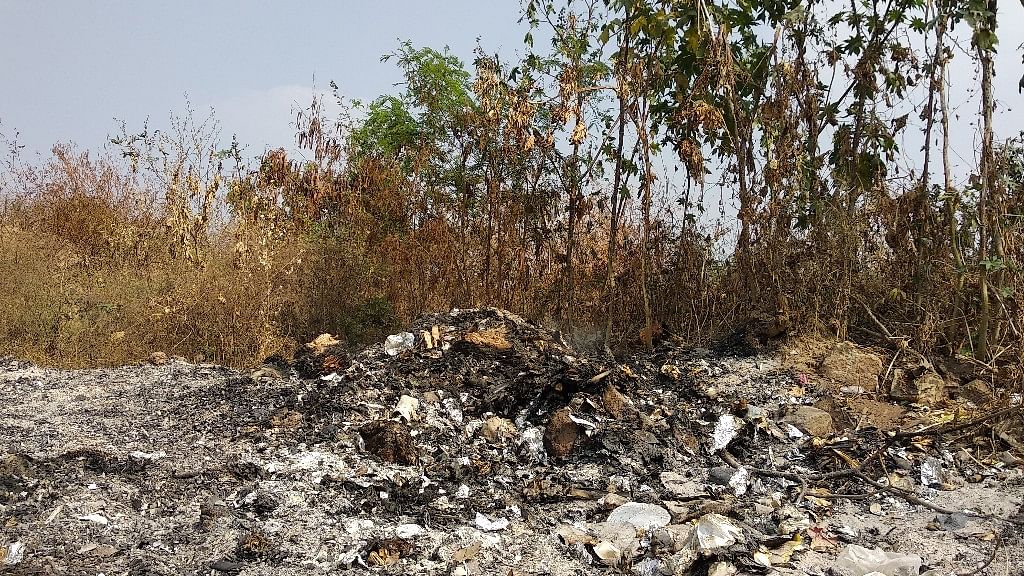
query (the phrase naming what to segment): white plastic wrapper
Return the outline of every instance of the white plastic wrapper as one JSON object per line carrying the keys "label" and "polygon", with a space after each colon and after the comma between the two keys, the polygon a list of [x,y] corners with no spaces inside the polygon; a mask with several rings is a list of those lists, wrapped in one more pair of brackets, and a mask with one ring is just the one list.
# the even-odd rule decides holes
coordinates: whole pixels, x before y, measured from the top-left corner
{"label": "white plastic wrapper", "polygon": [[508,519],[502,518],[495,520],[490,519],[481,513],[477,512],[475,520],[476,525],[482,530],[487,532],[496,531],[500,531],[506,529],[510,523]]}
{"label": "white plastic wrapper", "polygon": [[743,424],[741,420],[729,414],[725,414],[720,416],[713,433],[711,450],[716,452],[726,448],[731,441],[737,436]]}
{"label": "white plastic wrapper", "polygon": [[748,491],[749,481],[749,474],[745,467],[740,467],[729,480],[729,486],[732,487],[736,496],[742,496]]}
{"label": "white plastic wrapper", "polygon": [[413,348],[415,341],[415,336],[409,332],[402,332],[387,337],[384,344],[384,349],[387,355],[392,356],[396,356],[402,352]]}
{"label": "white plastic wrapper", "polygon": [[941,461],[933,457],[927,457],[921,466],[921,485],[928,487],[942,485],[944,476],[943,467]]}
{"label": "white plastic wrapper", "polygon": [[102,515],[98,514],[91,514],[87,515],[78,517],[78,520],[91,522],[102,525],[106,525],[110,522],[107,518]]}
{"label": "white plastic wrapper", "polygon": [[887,552],[879,549],[870,549],[855,545],[849,545],[839,556],[836,560],[834,568],[842,574],[850,576],[864,576],[875,573],[885,576],[918,576],[922,563],[922,558],[916,555]]}
{"label": "white plastic wrapper", "polygon": [[537,462],[542,462],[546,460],[546,455],[544,447],[543,437],[544,431],[538,427],[532,427],[523,431],[521,438],[521,444],[533,460]]}
{"label": "white plastic wrapper", "polygon": [[734,525],[727,517],[714,513],[703,515],[698,521],[695,532],[696,544],[702,552],[712,551],[731,546],[743,539],[742,530]]}
{"label": "white plastic wrapper", "polygon": [[24,559],[25,551],[25,544],[21,542],[13,542],[8,547],[3,561],[3,565],[8,566],[13,566],[19,563]]}
{"label": "white plastic wrapper", "polygon": [[398,414],[408,423],[418,419],[417,413],[419,406],[419,400],[413,397],[402,394],[394,410],[394,412]]}

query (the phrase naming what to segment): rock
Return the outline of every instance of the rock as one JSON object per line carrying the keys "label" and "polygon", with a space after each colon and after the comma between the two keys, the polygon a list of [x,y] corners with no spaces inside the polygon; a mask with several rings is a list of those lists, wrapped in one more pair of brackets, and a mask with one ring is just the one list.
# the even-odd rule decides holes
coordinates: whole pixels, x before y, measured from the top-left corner
{"label": "rock", "polygon": [[802,431],[816,437],[826,437],[834,431],[832,418],[829,413],[814,407],[806,406],[801,406],[783,418],[783,422],[789,423],[798,428]]}
{"label": "rock", "polygon": [[851,387],[860,387],[867,391],[873,391],[877,390],[879,378],[883,368],[881,359],[877,355],[847,341],[837,343],[823,360],[820,370],[821,375],[844,386]]}
{"label": "rock", "polygon": [[604,389],[602,393],[602,402],[605,410],[615,418],[618,419],[623,416],[627,402],[625,396],[609,383]]}
{"label": "rock", "polygon": [[666,471],[660,474],[659,479],[666,490],[676,497],[693,499],[707,496],[707,492],[704,488],[701,483],[676,472]]}
{"label": "rock", "polygon": [[611,510],[623,505],[628,502],[628,499],[616,493],[608,493],[599,500],[599,504],[606,510]]}
{"label": "rock", "polygon": [[684,503],[679,501],[671,501],[667,500],[662,502],[663,504],[670,513],[674,521],[683,521],[688,517],[691,512],[691,507]]}
{"label": "rock", "polygon": [[168,360],[167,354],[163,352],[158,351],[150,354],[148,358],[149,363],[153,365],[161,366],[167,364]]}
{"label": "rock", "polygon": [[615,546],[621,553],[623,560],[628,561],[637,556],[640,551],[639,536],[644,532],[637,529],[634,525],[622,523],[602,522],[587,525],[599,542],[607,542]]}
{"label": "rock", "polygon": [[389,420],[377,420],[366,424],[358,431],[363,439],[366,451],[379,457],[386,462],[412,465],[416,463],[418,458],[417,450],[412,438],[409,427],[402,423]]}
{"label": "rock", "polygon": [[727,466],[721,466],[717,467],[714,467],[709,470],[709,476],[708,480],[709,484],[715,485],[728,486],[732,478],[736,471],[734,468]]}
{"label": "rock", "polygon": [[946,399],[946,383],[936,372],[928,371],[915,378],[911,378],[901,375],[895,378],[889,396],[894,399],[926,405],[934,405]]}
{"label": "rock", "polygon": [[236,574],[240,572],[244,566],[242,563],[225,559],[222,559],[212,562],[209,566],[211,570],[229,574]]}
{"label": "rock", "polygon": [[481,435],[490,442],[499,442],[514,438],[518,435],[518,430],[513,422],[505,418],[496,416],[492,416],[485,421],[481,429]]}
{"label": "rock", "polygon": [[974,379],[959,388],[957,393],[959,397],[969,401],[978,406],[983,406],[993,400],[994,396],[992,391],[987,383],[979,379]]}
{"label": "rock", "polygon": [[658,528],[668,525],[671,521],[671,516],[668,510],[658,505],[630,502],[615,508],[608,516],[607,523],[612,524],[628,524],[641,529]]}
{"label": "rock", "polygon": [[1024,464],[1024,460],[1017,457],[1009,451],[1005,451],[998,454],[997,455],[998,460],[1008,466],[1016,466]]}
{"label": "rock", "polygon": [[564,458],[572,453],[580,437],[580,427],[571,417],[571,411],[569,407],[564,407],[551,415],[544,434],[544,446],[549,455],[556,458]]}

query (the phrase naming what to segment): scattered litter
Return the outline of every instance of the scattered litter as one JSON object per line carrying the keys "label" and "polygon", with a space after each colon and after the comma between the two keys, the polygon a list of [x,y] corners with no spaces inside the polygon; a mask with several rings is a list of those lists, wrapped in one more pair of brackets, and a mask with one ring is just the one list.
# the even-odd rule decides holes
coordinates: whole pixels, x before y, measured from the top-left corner
{"label": "scattered litter", "polygon": [[406,395],[402,395],[399,400],[394,410],[394,412],[399,415],[408,423],[418,419],[417,411],[419,408],[419,400],[413,397]]}
{"label": "scattered litter", "polygon": [[749,475],[745,467],[741,467],[732,475],[727,484],[732,487],[736,496],[742,496],[747,493],[748,487]]}
{"label": "scattered litter", "polygon": [[397,527],[394,534],[399,538],[408,540],[416,537],[424,533],[424,528],[417,524],[404,524]]}
{"label": "scattered litter", "polygon": [[743,424],[741,420],[729,414],[724,414],[719,417],[714,430],[711,446],[711,450],[714,452],[725,449],[736,437]]}
{"label": "scattered litter", "polygon": [[469,545],[463,548],[461,548],[454,553],[452,558],[454,562],[458,563],[465,562],[474,558],[482,548],[482,544],[478,539]]}
{"label": "scattered litter", "polygon": [[492,416],[485,421],[481,429],[481,435],[488,440],[492,442],[498,442],[515,438],[518,434],[518,430],[512,421],[498,416]]}
{"label": "scattered litter", "polygon": [[500,518],[497,520],[492,520],[478,511],[476,514],[475,523],[481,530],[489,532],[496,531],[507,529],[510,523],[508,519],[504,518]]}
{"label": "scattered litter", "polygon": [[4,552],[2,560],[4,565],[9,566],[13,566],[19,564],[24,559],[26,546],[21,541],[16,541],[7,546],[6,550],[0,550],[0,552]]}
{"label": "scattered litter", "polygon": [[880,574],[884,576],[918,576],[923,560],[917,555],[886,552],[879,549],[870,549],[857,545],[851,544],[842,551],[835,562],[835,570],[843,576],[866,576],[870,574]]}
{"label": "scattered litter", "polygon": [[671,522],[671,515],[667,510],[657,505],[629,502],[614,509],[607,518],[607,523],[618,524],[628,524],[644,530],[666,526]]}
{"label": "scattered litter", "polygon": [[737,527],[726,517],[716,513],[712,513],[702,516],[697,522],[695,534],[696,542],[701,552],[710,552],[733,545],[742,539],[743,533],[741,529]]}
{"label": "scattered litter", "polygon": [[922,485],[927,487],[936,488],[947,488],[946,477],[942,462],[937,458],[929,456],[922,462],[920,476]]}
{"label": "scattered litter", "polygon": [[622,551],[612,543],[607,541],[602,541],[593,547],[595,555],[607,566],[618,566],[622,559]]}
{"label": "scattered litter", "polygon": [[708,496],[707,491],[701,483],[672,471],[665,471],[660,474],[660,480],[663,485],[672,495],[680,498],[689,499]]}
{"label": "scattered litter", "polygon": [[[143,366],[72,373],[0,362],[0,435],[17,440],[0,459],[0,531],[20,542],[0,544],[1,564],[18,560],[17,572],[81,571],[62,563],[55,551],[99,574],[153,571],[235,573],[256,570],[282,574],[395,573],[466,576],[548,574],[671,576],[785,573],[831,574],[841,550],[850,566],[891,576],[915,576],[913,557],[889,557],[867,566],[852,546],[895,546],[946,572],[979,566],[997,545],[998,521],[958,513],[941,515],[907,500],[915,493],[949,508],[981,510],[1006,519],[1017,512],[1024,470],[1018,469],[1020,414],[990,415],[1007,401],[1000,387],[992,386],[992,400],[976,404],[952,390],[946,403],[926,408],[892,404],[868,386],[892,381],[874,370],[873,350],[855,349],[865,368],[855,382],[843,382],[842,349],[831,376],[820,374],[821,356],[806,358],[763,352],[753,356],[681,347],[668,339],[653,351],[613,357],[571,347],[558,333],[499,310],[462,310],[425,316],[403,332],[358,352],[325,337],[271,377],[175,360],[163,367]],[[140,543],[124,539],[127,526],[146,530]],[[902,354],[891,369],[917,374]],[[53,402],[65,390],[74,403]]]}
{"label": "scattered litter", "polygon": [[727,562],[714,562],[708,569],[708,576],[735,576],[738,572],[738,568],[732,564]]}
{"label": "scattered litter", "polygon": [[104,558],[115,555],[118,551],[114,546],[103,544],[103,545],[92,542],[87,544],[78,550],[79,555],[87,555],[95,557]]}
{"label": "scattered litter", "polygon": [[415,343],[415,336],[409,332],[402,332],[397,334],[391,335],[386,338],[384,346],[385,353],[390,356],[397,356],[402,352],[413,348]]}
{"label": "scattered litter", "polygon": [[91,514],[78,517],[78,520],[91,522],[102,525],[106,525],[110,522],[105,516],[98,514]]}

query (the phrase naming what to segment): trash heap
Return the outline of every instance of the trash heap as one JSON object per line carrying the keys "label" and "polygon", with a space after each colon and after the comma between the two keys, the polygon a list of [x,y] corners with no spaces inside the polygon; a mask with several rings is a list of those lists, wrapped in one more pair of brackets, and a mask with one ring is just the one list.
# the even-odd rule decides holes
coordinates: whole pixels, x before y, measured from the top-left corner
{"label": "trash heap", "polygon": [[[0,566],[12,573],[247,574],[336,573],[559,575],[581,574],[712,575],[767,573],[912,576],[1023,563],[1024,475],[1020,468],[1020,399],[972,390],[935,406],[880,401],[881,361],[851,344],[839,343],[807,369],[780,352],[742,356],[665,344],[625,361],[580,354],[554,333],[506,311],[460,310],[423,317],[412,328],[352,355],[328,335],[309,343],[289,372],[268,367],[249,374],[181,362],[81,373],[54,373],[13,361],[0,378],[0,433],[8,434],[0,474]],[[42,408],[32,403],[56,395],[71,399],[69,408]],[[933,388],[900,383],[905,395]]]}

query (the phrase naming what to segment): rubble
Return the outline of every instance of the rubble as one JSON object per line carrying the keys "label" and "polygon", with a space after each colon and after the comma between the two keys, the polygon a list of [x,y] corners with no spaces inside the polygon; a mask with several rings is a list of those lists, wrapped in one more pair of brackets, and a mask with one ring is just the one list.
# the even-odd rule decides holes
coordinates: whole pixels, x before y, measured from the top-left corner
{"label": "rubble", "polygon": [[994,399],[994,395],[989,385],[985,382],[979,379],[973,379],[963,386],[960,386],[957,391],[957,396],[971,402],[977,406],[985,406]]}
{"label": "rubble", "polygon": [[822,376],[835,382],[842,386],[861,389],[865,391],[872,392],[877,389],[883,368],[882,361],[877,355],[850,342],[845,341],[837,343],[827,355],[822,362],[820,371]]}
{"label": "rubble", "polygon": [[831,415],[827,412],[811,406],[799,406],[790,413],[785,416],[782,421],[796,427],[802,432],[817,437],[828,437],[833,431],[833,423]]}
{"label": "rubble", "polygon": [[943,401],[946,397],[946,383],[941,376],[932,371],[925,371],[918,376],[914,377],[902,371],[894,378],[890,392],[890,398],[926,405],[934,405]]}
{"label": "rubble", "polygon": [[565,407],[553,413],[550,417],[544,435],[544,446],[548,454],[556,458],[565,458],[572,453],[581,435],[580,427],[572,417],[571,408]]}
{"label": "rubble", "polygon": [[989,560],[1000,570],[1024,561],[1019,526],[1024,520],[1024,478],[1017,441],[1022,427],[1020,405],[994,394],[986,406],[956,397],[929,408],[892,404],[834,391],[833,377],[791,368],[768,351],[748,356],[661,343],[653,350],[617,360],[574,351],[557,334],[504,311],[488,309],[429,315],[386,341],[355,352],[329,336],[301,349],[292,366],[247,373],[169,358],[166,363],[77,372],[49,370],[11,360],[0,361],[0,517],[2,565],[18,574],[303,574],[356,573],[554,575],[634,573],[640,575],[825,574],[840,562],[885,574],[889,561],[907,570],[970,571]]}

